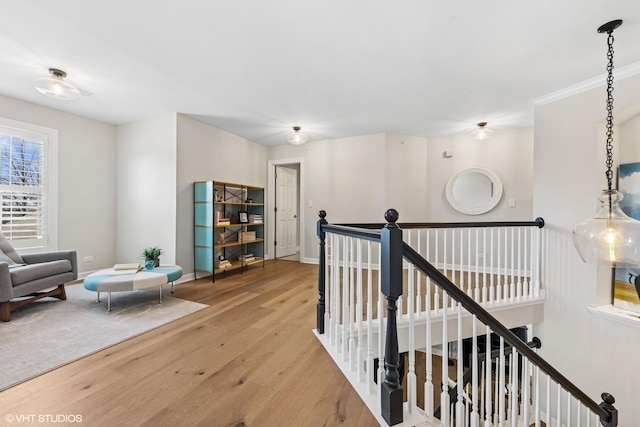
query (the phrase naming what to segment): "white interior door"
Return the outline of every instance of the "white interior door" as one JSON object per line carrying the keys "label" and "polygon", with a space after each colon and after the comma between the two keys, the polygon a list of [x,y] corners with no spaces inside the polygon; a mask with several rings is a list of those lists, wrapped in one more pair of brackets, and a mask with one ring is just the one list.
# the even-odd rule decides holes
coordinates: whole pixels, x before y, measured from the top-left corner
{"label": "white interior door", "polygon": [[284,166],[276,166],[276,208],[275,212],[276,218],[276,258],[292,255],[296,254],[298,235],[298,175],[298,170]]}

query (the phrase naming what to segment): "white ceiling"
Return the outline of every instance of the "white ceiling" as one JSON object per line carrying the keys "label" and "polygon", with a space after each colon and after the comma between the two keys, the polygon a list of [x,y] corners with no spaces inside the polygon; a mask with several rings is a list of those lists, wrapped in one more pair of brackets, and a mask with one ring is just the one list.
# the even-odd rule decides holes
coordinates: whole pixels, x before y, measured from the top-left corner
{"label": "white ceiling", "polygon": [[[286,136],[293,125],[300,125],[313,141],[387,131],[418,136],[446,135],[469,131],[481,120],[497,129],[533,126],[533,100],[594,77],[604,76],[606,61],[606,36],[595,31],[602,24],[616,18],[625,22],[615,33],[615,68],[640,62],[640,1],[636,0],[303,0],[122,0],[100,1],[0,0],[0,94],[115,124],[125,123],[174,112],[184,113],[265,146],[286,144]],[[66,70],[70,81],[93,95],[73,101],[56,101],[35,91],[31,80],[47,74],[49,66]]]}

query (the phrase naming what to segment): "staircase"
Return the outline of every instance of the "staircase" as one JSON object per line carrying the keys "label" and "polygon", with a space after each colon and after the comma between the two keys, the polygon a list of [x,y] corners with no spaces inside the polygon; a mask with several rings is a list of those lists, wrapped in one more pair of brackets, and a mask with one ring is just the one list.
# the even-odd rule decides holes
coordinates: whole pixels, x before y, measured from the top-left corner
{"label": "staircase", "polygon": [[618,419],[613,397],[604,393],[600,405],[591,399],[532,350],[541,342],[527,335],[527,326],[543,321],[544,290],[541,285],[540,251],[544,221],[497,223],[397,224],[398,214],[394,209],[385,213],[386,224],[330,225],[323,210],[318,221],[319,259],[317,325],[315,334],[382,426],[532,426],[551,425],[616,427]]}

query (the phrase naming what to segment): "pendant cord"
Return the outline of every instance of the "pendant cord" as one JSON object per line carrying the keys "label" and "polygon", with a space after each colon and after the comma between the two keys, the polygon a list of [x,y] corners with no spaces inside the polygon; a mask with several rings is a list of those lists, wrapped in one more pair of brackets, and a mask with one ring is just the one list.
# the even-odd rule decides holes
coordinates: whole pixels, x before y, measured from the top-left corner
{"label": "pendant cord", "polygon": [[613,90],[613,53],[614,55],[613,46],[614,39],[613,34],[613,30],[608,32],[608,49],[607,56],[608,60],[607,69],[607,96],[606,107],[607,111],[606,128],[606,133],[607,137],[606,144],[607,155],[606,162],[607,169],[606,174],[609,192],[611,192],[613,175],[612,169],[613,165],[612,151],[613,147],[613,98],[612,94]]}

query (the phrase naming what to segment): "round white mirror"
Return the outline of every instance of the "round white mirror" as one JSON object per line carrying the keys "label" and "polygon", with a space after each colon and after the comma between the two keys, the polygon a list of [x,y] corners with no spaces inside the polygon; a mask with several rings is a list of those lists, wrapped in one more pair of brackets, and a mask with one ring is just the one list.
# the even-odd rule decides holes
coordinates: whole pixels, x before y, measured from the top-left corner
{"label": "round white mirror", "polygon": [[499,202],[502,196],[503,188],[500,178],[494,173],[486,168],[478,167],[471,167],[458,173],[447,181],[445,189],[445,195],[448,202],[454,209],[464,214],[471,215],[477,215],[485,213],[493,209]]}

